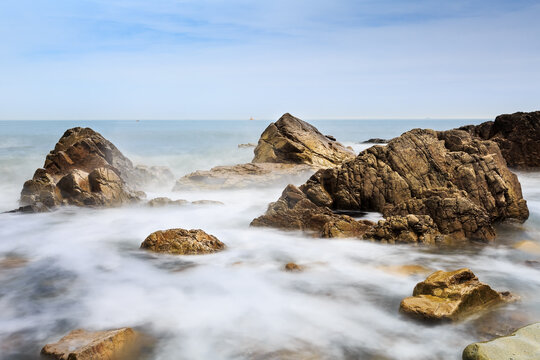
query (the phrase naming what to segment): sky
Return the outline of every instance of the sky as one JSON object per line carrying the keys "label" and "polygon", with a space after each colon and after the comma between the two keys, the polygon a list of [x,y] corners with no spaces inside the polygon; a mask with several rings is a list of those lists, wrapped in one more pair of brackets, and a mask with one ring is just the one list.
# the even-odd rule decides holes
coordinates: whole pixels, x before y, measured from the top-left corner
{"label": "sky", "polygon": [[0,8],[0,120],[35,119],[249,119],[276,119],[286,111],[305,119],[357,119],[492,118],[501,113],[540,110],[540,1],[526,0],[326,0],[1,0]]}

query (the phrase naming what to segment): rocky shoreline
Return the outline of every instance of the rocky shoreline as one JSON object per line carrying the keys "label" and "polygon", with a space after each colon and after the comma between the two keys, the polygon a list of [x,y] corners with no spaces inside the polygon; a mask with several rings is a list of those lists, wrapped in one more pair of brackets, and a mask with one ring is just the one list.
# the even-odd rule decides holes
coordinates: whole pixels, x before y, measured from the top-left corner
{"label": "rocky shoreline", "polygon": [[[495,225],[504,222],[522,223],[528,219],[529,212],[518,178],[509,168],[532,169],[539,167],[540,112],[500,115],[492,122],[445,131],[414,129],[390,140],[384,146],[376,145],[356,155],[330,135],[324,135],[311,125],[287,113],[265,130],[254,150],[252,163],[217,167],[207,171],[196,171],[177,180],[173,191],[195,189],[232,189],[270,186],[290,177],[315,172],[302,186],[287,185],[278,200],[270,204],[265,214],[253,219],[251,226],[303,231],[316,237],[329,238],[354,238],[391,244],[431,245],[454,241],[494,241],[497,235]],[[18,212],[37,212],[50,211],[62,206],[97,207],[116,207],[131,204],[147,204],[152,207],[186,205],[188,201],[157,198],[146,202],[142,189],[150,184],[170,184],[174,177],[168,168],[136,166],[103,136],[89,128],[74,128],[66,131],[46,158],[43,168],[37,169],[32,179],[23,184]],[[412,296],[402,300],[398,312],[415,320],[427,323],[462,320],[518,299],[520,295],[496,291],[479,280],[469,268],[448,271],[438,270],[416,285]],[[44,346],[42,354],[57,359],[107,359],[120,356],[128,348],[133,351],[132,343],[136,333],[129,328],[96,332],[75,329],[57,343]],[[223,242],[202,230],[174,228],[152,232],[141,244],[141,249],[171,256],[200,256],[228,250]],[[464,359],[498,359],[502,351],[487,343],[468,345],[463,354]],[[540,339],[538,324],[517,331],[517,336],[493,340],[518,349],[523,338]],[[364,212],[379,212],[385,219],[375,222],[347,215]],[[284,271],[302,273],[310,269],[290,261],[283,267]],[[525,351],[534,354],[540,353],[540,342],[536,346]]]}

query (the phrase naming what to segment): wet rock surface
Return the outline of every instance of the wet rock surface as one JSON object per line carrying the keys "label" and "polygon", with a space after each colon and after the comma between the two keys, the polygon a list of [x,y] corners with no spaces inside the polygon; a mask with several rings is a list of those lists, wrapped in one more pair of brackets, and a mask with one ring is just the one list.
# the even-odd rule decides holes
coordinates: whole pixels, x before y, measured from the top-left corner
{"label": "wet rock surface", "polygon": [[470,344],[463,350],[462,360],[507,360],[511,359],[518,360],[531,360],[540,358],[540,323],[536,323],[524,327],[518,330],[511,335],[498,338],[490,341]]}
{"label": "wet rock surface", "polygon": [[367,140],[362,142],[364,144],[385,144],[389,142],[389,140],[380,138],[371,138]]}
{"label": "wet rock surface", "polygon": [[476,136],[486,140],[490,140],[497,143],[508,166],[521,169],[540,167],[540,111],[534,112],[519,112],[511,114],[498,115],[494,121],[485,122],[479,125],[471,125],[459,128],[467,131]]}
{"label": "wet rock surface", "polygon": [[43,168],[37,169],[32,179],[25,182],[21,194],[19,212],[37,212],[46,211],[60,205],[91,206],[115,206],[138,201],[145,196],[143,192],[132,190],[153,180],[171,177],[170,170],[158,167],[134,167],[130,160],[123,155],[115,146],[101,135],[90,128],[83,128],[77,127],[66,131],[54,148],[47,156]]}
{"label": "wet rock surface", "polygon": [[514,300],[510,293],[500,293],[478,280],[471,270],[463,268],[455,271],[447,272],[440,270],[432,274],[424,281],[417,284],[414,289],[413,296],[403,299],[400,305],[400,312],[417,319],[427,321],[455,321],[477,312],[484,310],[501,303]]}
{"label": "wet rock surface", "polygon": [[[508,169],[496,144],[490,141],[481,140],[462,130],[438,131],[414,129],[390,141],[387,146],[374,146],[362,152],[353,160],[344,162],[341,166],[320,170],[296,191],[284,191],[278,202],[271,204],[266,214],[254,220],[252,226],[270,226],[288,229],[292,226],[284,226],[283,219],[294,217],[296,222],[306,222],[293,228],[313,228],[314,219],[318,219],[316,229],[324,227],[326,222],[340,220],[339,214],[329,218],[328,213],[332,210],[376,211],[382,213],[388,221],[378,224],[368,237],[389,241],[412,242],[415,238],[421,242],[432,243],[440,235],[447,235],[454,239],[471,239],[490,240],[495,237],[494,223],[506,220],[523,221],[528,218],[528,209],[517,177]],[[415,226],[403,218],[413,214],[419,221]],[[299,217],[300,213],[310,213],[309,217]],[[407,227],[395,227],[397,223],[407,224]],[[351,224],[350,219],[341,217],[343,221]]]}
{"label": "wet rock surface", "polygon": [[137,358],[137,342],[138,334],[130,328],[122,328],[120,329],[105,331],[87,331],[82,329],[74,330],[59,340],[58,342],[45,345],[41,351],[42,355],[48,358],[63,360],[124,360]]}
{"label": "wet rock surface", "polygon": [[196,171],[177,180],[173,189],[175,191],[201,189],[228,189],[252,187],[264,187],[273,185],[280,182],[286,182],[291,181],[301,176],[308,176],[316,170],[309,165],[262,163],[256,164],[248,163],[231,166],[219,166],[207,171]]}
{"label": "wet rock surface", "polygon": [[155,252],[172,254],[177,255],[193,255],[214,253],[225,249],[225,244],[220,241],[214,236],[210,235],[199,229],[194,230],[178,229],[168,229],[170,230],[157,231],[151,234],[145,239],[141,245],[141,249],[143,249]]}
{"label": "wet rock surface", "polygon": [[337,142],[333,136],[326,136],[321,133],[313,126],[295,117],[288,113],[286,113],[276,122],[269,125],[261,136],[255,150],[255,156],[252,163],[281,163],[304,164],[311,164],[324,167],[329,166],[334,166],[348,159],[352,159],[355,155],[353,151]]}

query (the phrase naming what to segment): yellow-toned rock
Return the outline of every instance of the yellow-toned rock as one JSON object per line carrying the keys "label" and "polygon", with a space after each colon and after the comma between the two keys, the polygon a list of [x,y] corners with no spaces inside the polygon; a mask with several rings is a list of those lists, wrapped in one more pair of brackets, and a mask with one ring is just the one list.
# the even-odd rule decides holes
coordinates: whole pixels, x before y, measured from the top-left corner
{"label": "yellow-toned rock", "polygon": [[430,274],[431,270],[421,265],[411,264],[407,264],[403,265],[389,265],[377,267],[381,270],[388,273],[401,276],[406,276],[419,275]]}
{"label": "yellow-toned rock", "polygon": [[418,319],[432,321],[453,321],[458,320],[470,314],[513,299],[509,293],[500,293],[478,280],[471,270],[464,268],[455,271],[447,272],[440,270],[432,274],[424,281],[417,284],[414,289],[413,296],[403,299],[400,305],[400,312]]}
{"label": "yellow-toned rock", "polygon": [[524,240],[519,242],[515,244],[514,245],[513,247],[521,251],[527,252],[529,253],[536,254],[540,255],[540,244],[536,242],[528,240]]}
{"label": "yellow-toned rock", "polygon": [[145,239],[140,248],[156,252],[173,254],[178,255],[190,255],[214,253],[223,250],[226,245],[212,235],[210,235],[199,229],[193,230],[180,229],[179,228],[153,232]]}
{"label": "yellow-toned rock", "polygon": [[96,331],[92,332],[81,329],[75,330],[62,338],[58,342],[45,345],[41,351],[41,354],[53,359],[66,360],[122,360],[135,359],[137,351],[137,342],[138,334],[130,328],[123,328],[107,331]]}

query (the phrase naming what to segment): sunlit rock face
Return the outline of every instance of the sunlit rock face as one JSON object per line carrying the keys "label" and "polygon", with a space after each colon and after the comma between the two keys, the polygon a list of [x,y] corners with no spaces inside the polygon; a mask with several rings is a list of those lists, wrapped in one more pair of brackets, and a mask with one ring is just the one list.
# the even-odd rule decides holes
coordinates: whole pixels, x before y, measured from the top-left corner
{"label": "sunlit rock face", "polygon": [[177,255],[194,255],[214,253],[225,249],[225,244],[212,235],[208,234],[200,229],[193,230],[179,229],[168,229],[170,230],[157,231],[151,234],[145,239],[141,245],[141,249],[147,250],[160,253],[165,253]]}
{"label": "sunlit rock face", "polygon": [[468,131],[472,134],[483,139],[496,142],[500,148],[502,155],[507,162],[508,166],[521,169],[534,168],[540,168],[540,111],[534,112],[519,112],[511,114],[505,114],[497,116],[495,121],[486,122],[476,126],[472,125],[461,127],[460,129]]}
{"label": "sunlit rock face", "polygon": [[24,209],[32,211],[41,211],[48,210],[60,205],[91,206],[116,206],[137,201],[145,194],[133,190],[145,184],[163,180],[170,181],[173,176],[167,168],[135,166],[114,145],[100,134],[89,128],[83,128],[77,127],[66,131],[54,148],[47,156],[43,168],[37,169],[32,179],[25,182],[21,193],[20,204]]}
{"label": "sunlit rock face", "polygon": [[138,351],[139,344],[137,344],[139,335],[130,328],[121,328],[121,329],[102,331],[89,331],[81,329],[75,330],[65,336],[55,343],[48,344],[42,348],[41,354],[49,359],[68,360],[105,360],[114,359],[119,360],[123,359],[136,358]]}
{"label": "sunlit rock face", "polygon": [[403,299],[400,305],[400,312],[417,319],[428,321],[455,321],[503,302],[514,300],[510,293],[499,293],[486,284],[482,283],[469,269],[460,269],[455,271],[447,272],[440,270],[432,274],[424,281],[417,284],[414,289],[413,296]]}
{"label": "sunlit rock face", "polygon": [[[529,214],[518,179],[507,167],[498,147],[494,142],[481,140],[464,131],[454,130],[439,132],[431,130],[414,129],[390,141],[387,146],[374,146],[360,153],[355,159],[344,162],[341,166],[320,170],[295,192],[285,191],[277,203],[271,204],[266,214],[254,220],[252,225],[283,227],[280,218],[293,218],[299,222],[305,222],[304,218],[298,216],[300,208],[309,209],[310,214],[325,214],[332,210],[378,211],[386,217],[415,215],[416,218],[402,219],[403,228],[390,224],[378,223],[379,231],[369,231],[369,237],[388,241],[419,242],[432,243],[438,234],[457,239],[473,239],[490,240],[495,237],[494,223],[506,220],[525,221]],[[325,219],[321,218],[316,230],[324,228]],[[313,223],[311,215],[309,223]],[[302,197],[302,201],[295,200]]]}
{"label": "sunlit rock face", "polygon": [[255,156],[252,163],[278,163],[311,164],[324,167],[337,165],[348,159],[353,159],[355,155],[352,150],[343,146],[332,137],[323,135],[318,129],[308,123],[297,118],[288,113],[286,113],[276,122],[269,125],[261,136],[255,150]]}

